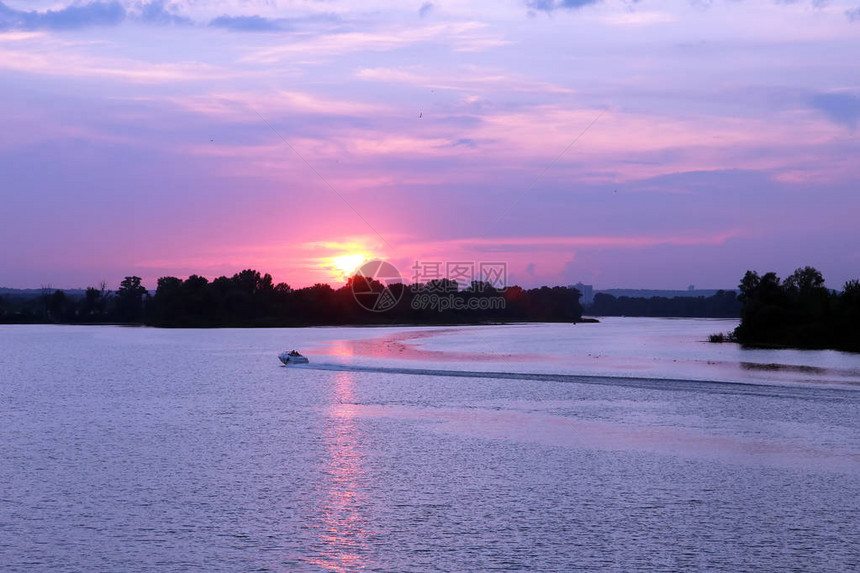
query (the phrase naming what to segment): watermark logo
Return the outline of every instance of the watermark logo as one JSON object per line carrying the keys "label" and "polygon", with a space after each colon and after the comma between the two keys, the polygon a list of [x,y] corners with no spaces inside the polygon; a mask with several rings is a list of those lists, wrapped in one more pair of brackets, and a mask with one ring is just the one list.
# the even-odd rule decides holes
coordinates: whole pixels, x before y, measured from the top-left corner
{"label": "watermark logo", "polygon": [[412,268],[412,291],[424,293],[429,292],[456,292],[465,287],[474,293],[492,291],[502,293],[507,287],[507,266],[506,262],[490,261],[416,261]]}
{"label": "watermark logo", "polygon": [[481,311],[502,310],[506,309],[506,300],[500,296],[484,296],[466,297],[453,294],[443,294],[424,292],[420,292],[412,296],[411,305],[412,310],[435,310],[439,312],[444,312],[448,310],[461,311]]}
{"label": "watermark logo", "polygon": [[374,259],[361,265],[350,280],[350,284],[354,298],[361,307],[372,312],[385,312],[395,308],[406,294],[408,306],[415,311],[497,311],[506,309],[506,300],[503,295],[507,287],[507,264],[502,262],[456,261],[416,261],[412,268],[412,284],[407,289],[398,270],[389,262]]}
{"label": "watermark logo", "polygon": [[385,312],[395,307],[403,295],[402,277],[395,266],[385,261],[373,260],[362,264],[355,272],[351,282],[352,293],[357,303],[365,309],[374,312]]}

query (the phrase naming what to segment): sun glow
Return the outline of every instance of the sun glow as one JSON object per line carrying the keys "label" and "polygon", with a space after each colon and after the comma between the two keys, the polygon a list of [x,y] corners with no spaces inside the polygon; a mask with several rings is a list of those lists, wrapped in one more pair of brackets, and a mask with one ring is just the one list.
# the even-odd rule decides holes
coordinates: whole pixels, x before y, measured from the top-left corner
{"label": "sun glow", "polygon": [[354,272],[361,264],[367,260],[365,256],[360,254],[349,254],[331,258],[331,266],[344,277],[352,276]]}

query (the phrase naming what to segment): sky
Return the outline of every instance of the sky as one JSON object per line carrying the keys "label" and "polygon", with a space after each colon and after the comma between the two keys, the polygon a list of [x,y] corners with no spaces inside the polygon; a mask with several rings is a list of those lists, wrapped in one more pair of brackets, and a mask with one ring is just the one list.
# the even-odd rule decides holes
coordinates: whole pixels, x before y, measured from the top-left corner
{"label": "sky", "polygon": [[505,263],[508,283],[528,286],[585,283],[600,288],[734,288],[747,269],[787,275],[800,266],[818,267],[832,289],[860,276],[860,0],[773,1],[741,0],[503,0],[410,2],[378,0],[126,0],[106,1],[2,0],[0,9],[0,286],[74,288],[106,284],[114,289],[125,275],[138,275],[153,289],[159,276],[221,276],[252,267],[296,288],[320,282],[343,284],[345,261],[383,258],[396,266],[408,283],[425,263]]}

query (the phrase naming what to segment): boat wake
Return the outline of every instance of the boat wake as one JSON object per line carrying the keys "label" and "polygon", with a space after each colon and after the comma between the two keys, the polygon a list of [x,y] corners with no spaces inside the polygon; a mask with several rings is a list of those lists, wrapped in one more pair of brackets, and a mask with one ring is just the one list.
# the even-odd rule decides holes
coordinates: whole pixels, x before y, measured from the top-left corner
{"label": "boat wake", "polygon": [[791,383],[775,382],[771,383],[727,381],[710,381],[683,379],[615,376],[556,373],[543,373],[459,370],[352,365],[333,363],[314,363],[296,367],[304,369],[366,373],[412,375],[417,376],[494,379],[501,380],[585,384],[660,390],[772,396],[791,398],[809,398],[812,391],[819,398],[856,402],[860,403],[860,394],[856,389],[860,384],[844,381],[829,383]]}

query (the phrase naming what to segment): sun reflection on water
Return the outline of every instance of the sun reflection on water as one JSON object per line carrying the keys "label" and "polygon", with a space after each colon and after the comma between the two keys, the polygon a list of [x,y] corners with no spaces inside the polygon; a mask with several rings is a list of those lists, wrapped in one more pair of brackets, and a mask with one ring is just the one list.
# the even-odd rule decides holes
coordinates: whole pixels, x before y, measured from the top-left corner
{"label": "sun reflection on water", "polygon": [[368,560],[371,532],[367,515],[367,502],[363,487],[366,477],[363,465],[364,452],[353,406],[355,402],[354,385],[354,373],[342,372],[337,374],[326,428],[323,438],[325,445],[325,455],[323,471],[324,479],[317,535],[317,554],[306,561],[330,571],[341,572],[362,570],[369,566]]}

